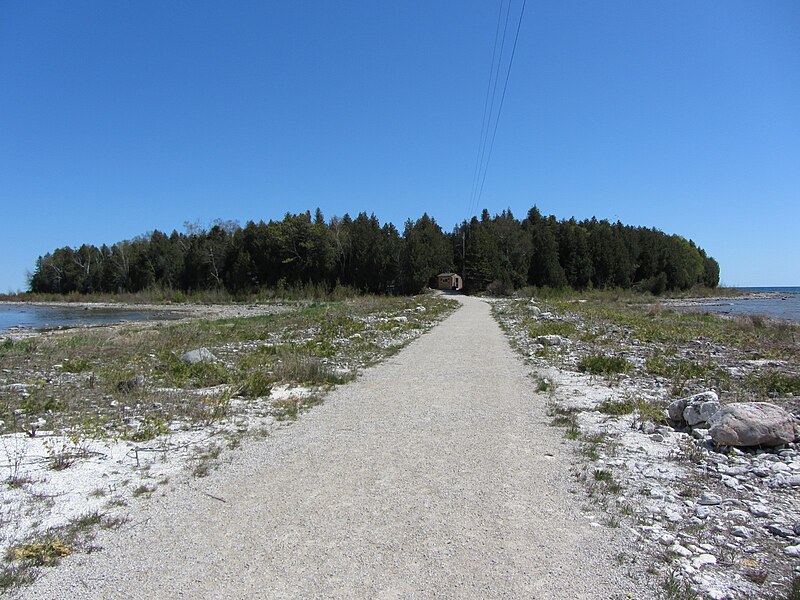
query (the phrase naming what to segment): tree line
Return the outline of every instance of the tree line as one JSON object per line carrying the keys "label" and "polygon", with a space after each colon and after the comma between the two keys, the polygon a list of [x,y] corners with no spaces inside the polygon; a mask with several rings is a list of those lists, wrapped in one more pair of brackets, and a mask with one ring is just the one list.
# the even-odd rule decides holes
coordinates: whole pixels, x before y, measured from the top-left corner
{"label": "tree line", "polygon": [[526,286],[584,289],[593,288],[633,288],[658,294],[668,290],[684,290],[696,285],[718,286],[720,266],[692,241],[654,229],[628,226],[603,220],[558,220],[553,216],[544,217],[535,206],[521,222],[508,210],[492,217],[486,210],[447,233],[428,215],[406,221],[402,234],[392,223],[381,224],[374,214],[325,218],[320,211],[284,215],[283,220],[249,221],[242,227],[234,222],[215,221],[210,227],[187,226],[186,232],[165,233],[158,231],[110,245],[59,248],[38,258],[30,280],[30,292],[44,293],[136,292],[155,288],[195,291],[223,288],[233,294],[310,284],[332,289],[342,284],[369,293],[414,293],[422,290],[439,272],[463,272],[466,290],[502,293]]}

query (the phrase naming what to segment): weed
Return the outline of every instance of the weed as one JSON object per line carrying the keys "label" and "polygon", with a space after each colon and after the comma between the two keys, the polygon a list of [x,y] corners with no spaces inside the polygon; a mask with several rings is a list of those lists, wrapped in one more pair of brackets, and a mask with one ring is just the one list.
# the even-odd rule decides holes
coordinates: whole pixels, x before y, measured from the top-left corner
{"label": "weed", "polygon": [[769,370],[761,373],[755,373],[749,376],[746,381],[746,386],[750,389],[764,396],[776,395],[781,396],[793,395],[797,396],[800,395],[800,375],[788,374],[773,370]]}
{"label": "weed", "polygon": [[135,488],[130,494],[134,497],[138,497],[151,494],[155,491],[156,488],[157,487],[145,484],[141,484]]}
{"label": "weed", "polygon": [[542,377],[537,377],[536,386],[537,392],[543,393],[548,392],[552,392],[554,389],[554,383],[550,379]]}
{"label": "weed", "polygon": [[248,373],[238,390],[238,395],[254,398],[269,397],[273,385],[275,381],[273,376],[262,370],[257,370]]}
{"label": "weed", "polygon": [[166,420],[161,415],[146,415],[136,427],[136,428],[127,432],[124,437],[132,441],[142,442],[151,440],[158,436],[169,433],[169,426]]}
{"label": "weed", "polygon": [[72,553],[72,550],[65,542],[58,538],[30,542],[11,546],[6,553],[6,559],[10,561],[26,563],[34,566],[51,566],[57,564],[61,557],[67,556]]}
{"label": "weed", "polygon": [[63,361],[61,368],[62,372],[75,373],[79,373],[92,370],[92,363],[88,360],[84,358],[79,358],[77,359],[67,359]]}
{"label": "weed", "polygon": [[34,581],[36,576],[34,570],[26,565],[2,565],[0,568],[0,591],[4,591],[28,585]]}
{"label": "weed", "polygon": [[630,398],[615,400],[610,398],[600,403],[598,410],[603,413],[614,416],[620,416],[632,413],[636,408],[636,403]]}
{"label": "weed", "polygon": [[619,356],[609,356],[602,354],[593,354],[582,357],[578,364],[578,369],[582,372],[586,372],[596,375],[603,375],[607,376],[617,374],[624,373],[632,369],[632,365],[626,358]]}
{"label": "weed", "polygon": [[692,589],[688,582],[684,581],[674,570],[670,570],[662,581],[661,590],[659,595],[662,600],[695,600],[700,598]]}

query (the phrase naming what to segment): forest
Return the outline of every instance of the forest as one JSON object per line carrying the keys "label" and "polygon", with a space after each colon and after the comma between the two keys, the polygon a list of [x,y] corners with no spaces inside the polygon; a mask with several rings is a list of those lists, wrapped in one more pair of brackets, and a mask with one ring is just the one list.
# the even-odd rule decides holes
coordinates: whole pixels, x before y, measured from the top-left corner
{"label": "forest", "polygon": [[487,210],[445,233],[430,215],[406,221],[402,233],[391,223],[381,224],[375,214],[324,218],[321,211],[285,215],[282,220],[250,221],[243,226],[231,221],[217,221],[208,227],[187,225],[185,233],[154,231],[136,238],[98,247],[93,245],[59,248],[38,258],[29,282],[31,293],[121,293],[160,288],[189,292],[222,288],[235,295],[266,289],[283,289],[310,284],[330,289],[343,285],[367,293],[407,294],[422,291],[439,272],[456,272],[464,274],[465,291],[504,294],[526,286],[583,289],[597,288],[630,288],[655,294],[688,289],[697,285],[715,288],[719,282],[719,264],[692,241],[651,228],[629,226],[604,220],[557,220],[555,216],[543,216],[534,205],[521,222],[508,209],[492,217]]}

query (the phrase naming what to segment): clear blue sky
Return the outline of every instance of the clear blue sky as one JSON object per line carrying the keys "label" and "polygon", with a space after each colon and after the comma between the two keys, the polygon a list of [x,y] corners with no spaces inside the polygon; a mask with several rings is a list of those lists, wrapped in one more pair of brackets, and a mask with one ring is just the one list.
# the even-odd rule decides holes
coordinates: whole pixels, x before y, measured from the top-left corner
{"label": "clear blue sky", "polygon": [[[0,291],[22,289],[38,255],[61,246],[120,241],[154,229],[182,229],[185,221],[268,219],[320,206],[327,217],[366,210],[398,225],[427,211],[448,231],[467,214],[498,10],[495,0],[314,1],[288,2],[36,1],[0,1]],[[598,216],[690,237],[721,262],[723,284],[800,286],[800,1],[529,1],[481,204],[494,213],[509,207],[520,219],[533,204],[559,218]]]}

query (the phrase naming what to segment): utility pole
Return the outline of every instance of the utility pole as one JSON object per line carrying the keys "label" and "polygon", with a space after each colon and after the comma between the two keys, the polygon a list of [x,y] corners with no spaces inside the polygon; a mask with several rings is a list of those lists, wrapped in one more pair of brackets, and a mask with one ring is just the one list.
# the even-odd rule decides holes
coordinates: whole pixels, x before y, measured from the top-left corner
{"label": "utility pole", "polygon": [[462,289],[464,288],[466,279],[465,276],[465,239],[466,225],[462,230]]}

